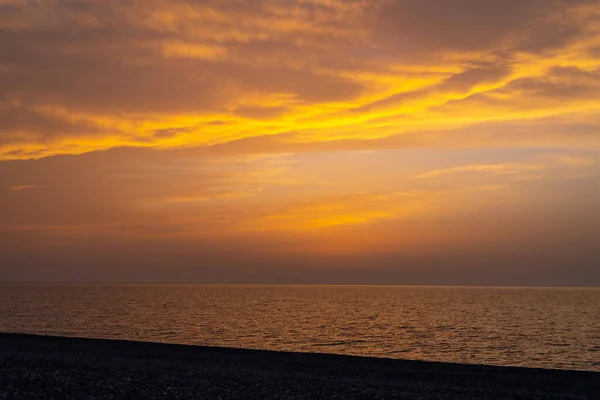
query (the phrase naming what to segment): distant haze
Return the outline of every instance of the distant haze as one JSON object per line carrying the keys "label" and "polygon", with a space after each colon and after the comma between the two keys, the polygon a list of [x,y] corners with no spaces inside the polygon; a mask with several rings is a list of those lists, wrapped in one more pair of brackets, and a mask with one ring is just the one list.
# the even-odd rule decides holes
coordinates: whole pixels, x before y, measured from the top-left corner
{"label": "distant haze", "polygon": [[0,0],[0,281],[84,281],[500,285],[600,286],[600,4],[594,0],[414,0],[290,1],[136,0],[130,1]]}

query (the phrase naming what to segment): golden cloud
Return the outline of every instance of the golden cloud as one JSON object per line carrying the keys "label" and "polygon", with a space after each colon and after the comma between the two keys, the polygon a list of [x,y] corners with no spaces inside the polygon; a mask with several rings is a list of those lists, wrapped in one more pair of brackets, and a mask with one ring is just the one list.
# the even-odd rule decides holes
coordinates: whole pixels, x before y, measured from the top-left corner
{"label": "golden cloud", "polygon": [[[0,84],[0,149],[2,159],[27,159],[62,154],[74,154],[123,146],[162,148],[208,146],[251,138],[294,132],[294,141],[315,144],[336,140],[364,140],[406,135],[420,136],[415,142],[426,143],[432,130],[453,132],[482,124],[524,123],[559,115],[592,123],[600,108],[599,7],[596,1],[579,0],[570,2],[538,0],[480,1],[403,0],[378,2],[366,0],[340,1],[307,0],[283,4],[274,0],[264,2],[164,0],[116,2],[45,0],[40,2],[2,1]],[[556,142],[546,136],[532,141],[549,146]]]}

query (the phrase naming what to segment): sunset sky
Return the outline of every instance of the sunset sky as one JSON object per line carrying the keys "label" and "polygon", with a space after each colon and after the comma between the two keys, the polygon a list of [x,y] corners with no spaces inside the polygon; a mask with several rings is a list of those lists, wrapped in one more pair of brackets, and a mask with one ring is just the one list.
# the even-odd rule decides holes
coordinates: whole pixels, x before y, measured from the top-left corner
{"label": "sunset sky", "polygon": [[249,283],[360,283],[522,285],[600,285],[600,0],[0,0],[0,281],[151,281]]}

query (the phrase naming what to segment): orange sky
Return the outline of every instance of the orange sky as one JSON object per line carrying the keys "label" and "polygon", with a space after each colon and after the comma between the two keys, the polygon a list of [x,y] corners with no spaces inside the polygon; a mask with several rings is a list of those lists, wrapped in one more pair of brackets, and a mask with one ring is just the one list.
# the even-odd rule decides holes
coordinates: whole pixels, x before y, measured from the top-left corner
{"label": "orange sky", "polygon": [[0,0],[0,280],[369,283],[600,285],[600,1],[594,0],[147,0]]}

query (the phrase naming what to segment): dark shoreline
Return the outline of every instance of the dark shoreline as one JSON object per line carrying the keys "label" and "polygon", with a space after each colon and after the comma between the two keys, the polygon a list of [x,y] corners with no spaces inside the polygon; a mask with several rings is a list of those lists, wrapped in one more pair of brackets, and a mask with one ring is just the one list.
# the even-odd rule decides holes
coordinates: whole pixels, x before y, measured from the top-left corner
{"label": "dark shoreline", "polygon": [[0,333],[0,399],[88,399],[92,398],[127,399],[290,399],[320,398],[493,399],[600,399],[600,372],[551,370],[442,363],[307,353],[293,353],[95,339],[86,339]]}

